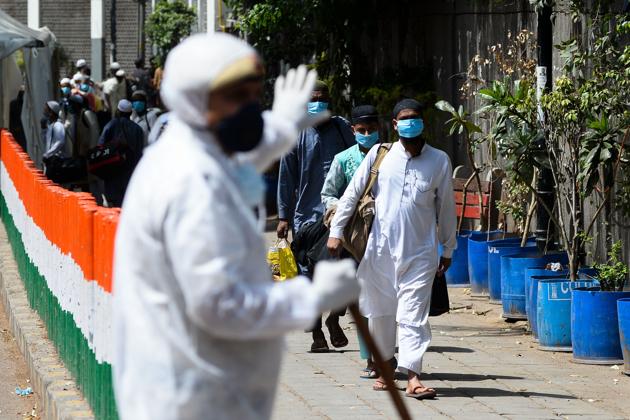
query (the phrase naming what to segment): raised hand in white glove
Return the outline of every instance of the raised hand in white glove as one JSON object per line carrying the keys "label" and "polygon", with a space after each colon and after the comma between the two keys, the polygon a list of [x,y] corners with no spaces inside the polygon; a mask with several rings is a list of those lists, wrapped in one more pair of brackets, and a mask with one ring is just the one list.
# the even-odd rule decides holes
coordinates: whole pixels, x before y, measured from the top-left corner
{"label": "raised hand in white glove", "polygon": [[339,261],[321,261],[315,266],[315,270],[313,278],[313,287],[318,299],[318,304],[320,312],[325,312],[331,310],[337,310],[344,307],[349,304],[357,301],[360,293],[360,286],[356,276],[355,262],[349,259]]}
{"label": "raised hand in white glove", "polygon": [[309,114],[307,111],[307,104],[311,98],[313,89],[317,79],[317,72],[313,70],[308,71],[305,65],[301,65],[296,69],[290,69],[285,76],[278,77],[275,84],[275,91],[272,112],[276,116],[282,118],[288,122],[294,124],[298,131],[318,124],[330,118],[330,113],[327,111],[316,114]]}
{"label": "raised hand in white glove", "polygon": [[307,113],[307,104],[310,100],[317,77],[316,70],[307,71],[307,67],[303,65],[291,70],[285,76],[281,76],[276,80],[274,101],[272,110],[263,112],[264,123],[264,133],[263,140],[259,146],[252,151],[238,154],[236,159],[244,163],[252,163],[261,173],[265,170],[276,160],[294,148],[297,142],[299,132],[309,127],[324,121],[330,117],[330,113],[326,111],[313,115]]}

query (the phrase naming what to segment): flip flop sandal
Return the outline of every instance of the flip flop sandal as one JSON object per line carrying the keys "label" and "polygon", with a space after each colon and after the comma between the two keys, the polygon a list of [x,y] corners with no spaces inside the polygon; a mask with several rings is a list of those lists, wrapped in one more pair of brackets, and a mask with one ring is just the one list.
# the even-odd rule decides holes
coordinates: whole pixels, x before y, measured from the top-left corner
{"label": "flip flop sandal", "polygon": [[376,381],[373,385],[372,389],[375,391],[386,391],[389,389],[387,385],[383,382],[379,381]]}
{"label": "flip flop sandal", "polygon": [[424,389],[426,390],[418,393],[414,392],[415,393],[409,393],[407,392],[405,393],[406,397],[413,398],[419,400],[430,399],[434,399],[437,395],[436,391],[429,388],[417,387],[413,389],[415,391],[418,389]]}
{"label": "flip flop sandal", "polygon": [[364,373],[360,375],[360,378],[365,379],[376,379],[378,376],[377,372],[373,369],[369,369],[367,368],[363,370]]}

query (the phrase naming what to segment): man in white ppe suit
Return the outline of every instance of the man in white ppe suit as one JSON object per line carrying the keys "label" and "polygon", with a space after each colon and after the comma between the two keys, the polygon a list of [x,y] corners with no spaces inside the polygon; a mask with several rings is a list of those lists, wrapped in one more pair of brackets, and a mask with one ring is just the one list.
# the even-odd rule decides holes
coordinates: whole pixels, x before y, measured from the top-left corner
{"label": "man in white ppe suit", "polygon": [[263,202],[264,190],[259,173],[294,146],[299,131],[327,116],[308,117],[306,106],[317,76],[302,66],[277,80],[272,111],[261,112],[258,102],[262,92],[262,65],[256,52],[247,43],[229,35],[218,33],[193,35],[174,49],[167,58],[161,96],[171,111],[170,122],[159,142],[146,151],[130,182],[123,205],[116,241],[114,280],[114,328],[115,344],[113,365],[115,394],[121,419],[147,420],[174,419],[269,419],[277,384],[286,331],[309,328],[322,311],[337,309],[358,298],[359,290],[352,261],[322,263],[316,268],[312,284],[303,276],[284,283],[274,283],[266,261],[266,245],[252,208]]}
{"label": "man in white ppe suit", "polygon": [[[420,381],[423,356],[429,346],[431,335],[428,319],[432,286],[435,274],[442,275],[449,267],[452,253],[456,246],[456,217],[452,181],[451,162],[445,153],[426,144],[422,136],[423,125],[421,104],[414,100],[406,98],[395,106],[393,124],[399,136],[381,163],[373,193],[375,197],[375,216],[365,254],[356,272],[363,285],[360,300],[360,308],[369,321],[370,329],[385,360],[393,358],[396,344],[396,321],[398,325],[399,355],[398,368],[408,375],[407,396],[420,399],[436,397],[435,390],[425,387]],[[343,232],[368,182],[371,167],[377,155],[378,146],[374,146],[363,161],[338,204],[336,213],[331,224],[328,248],[333,256],[341,252]],[[386,385],[380,377],[374,384],[374,390],[385,390]],[[438,239],[445,249],[438,263]]]}

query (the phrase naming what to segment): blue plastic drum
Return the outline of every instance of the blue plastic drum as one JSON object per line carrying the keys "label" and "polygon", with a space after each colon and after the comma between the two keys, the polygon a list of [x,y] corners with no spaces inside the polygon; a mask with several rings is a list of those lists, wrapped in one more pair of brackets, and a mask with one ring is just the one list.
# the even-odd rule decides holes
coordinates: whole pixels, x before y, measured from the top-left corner
{"label": "blue plastic drum", "polygon": [[571,335],[573,346],[573,361],[578,363],[595,364],[623,364],[623,355],[620,340],[617,301],[624,298],[630,298],[630,292],[621,292],[603,291],[588,289],[576,289],[573,293],[571,316]]}
{"label": "blue plastic drum", "polygon": [[[449,287],[469,287],[470,285],[468,269],[468,240],[472,232],[462,230],[458,236],[457,234],[457,249],[453,252],[451,264],[445,275],[446,282]],[[440,243],[439,248],[439,253],[442,254],[442,247]]]}
{"label": "blue plastic drum", "polygon": [[620,341],[624,363],[624,372],[626,375],[630,375],[630,299],[628,298],[618,299],[617,303],[619,327]]}
{"label": "blue plastic drum", "polygon": [[504,238],[505,233],[502,231],[492,231],[490,232],[473,232],[468,239],[468,272],[472,296],[488,296],[488,242]]}
{"label": "blue plastic drum", "polygon": [[568,270],[554,271],[548,270],[543,267],[536,268],[527,268],[525,277],[526,299],[526,308],[531,332],[534,339],[538,340],[537,315],[538,289],[539,281],[545,279],[568,279]]}
{"label": "blue plastic drum", "polygon": [[537,318],[537,323],[539,343],[539,349],[547,351],[565,351],[569,352],[572,350],[571,329],[571,317],[572,293],[576,288],[593,287],[597,286],[598,282],[594,280],[584,280],[572,281],[565,279],[545,279],[539,281],[538,287]]}
{"label": "blue plastic drum", "polygon": [[526,247],[520,247],[520,239],[517,243],[511,242],[507,242],[495,241],[488,243],[488,280],[490,303],[501,304],[501,257],[505,255],[516,254],[524,252],[536,251],[537,247],[529,242]]}
{"label": "blue plastic drum", "polygon": [[566,253],[555,253],[541,254],[537,251],[506,255],[501,258],[501,299],[503,307],[503,317],[507,319],[527,319],[526,300],[526,289],[525,285],[526,269],[543,265],[552,262],[558,262],[565,264],[568,260]]}

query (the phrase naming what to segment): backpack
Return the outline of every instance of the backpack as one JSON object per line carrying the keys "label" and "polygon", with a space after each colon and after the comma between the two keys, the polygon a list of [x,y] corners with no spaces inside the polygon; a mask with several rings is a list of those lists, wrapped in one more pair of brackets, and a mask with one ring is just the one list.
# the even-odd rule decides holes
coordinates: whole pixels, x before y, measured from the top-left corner
{"label": "backpack", "polygon": [[369,236],[372,226],[375,214],[375,199],[372,193],[373,186],[376,182],[378,175],[378,170],[382,162],[386,155],[392,147],[392,143],[383,143],[379,145],[376,158],[371,167],[368,182],[364,191],[360,198],[353,214],[345,228],[342,243],[345,249],[352,254],[356,261],[361,261],[365,253]]}

